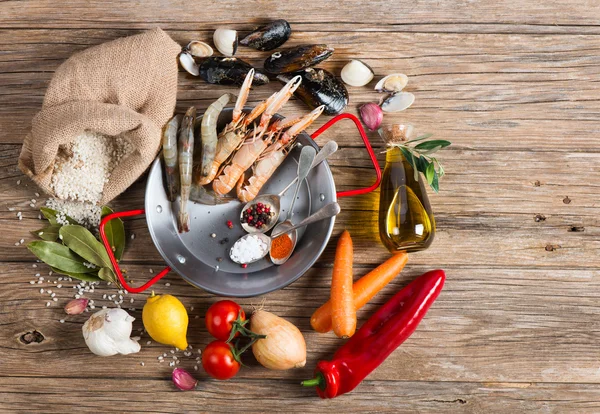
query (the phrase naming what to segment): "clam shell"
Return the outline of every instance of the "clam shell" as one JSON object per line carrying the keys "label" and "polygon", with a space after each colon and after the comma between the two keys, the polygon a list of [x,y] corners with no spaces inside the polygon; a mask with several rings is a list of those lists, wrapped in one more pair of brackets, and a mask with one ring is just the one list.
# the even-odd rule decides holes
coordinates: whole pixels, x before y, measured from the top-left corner
{"label": "clam shell", "polygon": [[238,41],[237,31],[232,29],[222,28],[218,28],[213,35],[213,41],[218,51],[224,55],[230,57],[234,55],[237,51]]}
{"label": "clam shell", "polygon": [[368,65],[363,62],[359,60],[352,60],[344,66],[341,72],[341,77],[344,82],[349,85],[357,87],[364,86],[372,80],[374,76],[374,72]]}
{"label": "clam shell", "polygon": [[330,115],[335,115],[341,113],[347,105],[349,100],[348,92],[343,82],[336,78],[332,73],[320,68],[309,68],[298,72],[286,74],[281,74],[276,78],[284,84],[297,75],[302,76],[302,81],[300,85],[293,94],[304,102],[310,109],[314,109],[321,105],[325,106],[323,113]]}
{"label": "clam shell", "polygon": [[279,19],[255,30],[242,39],[239,43],[244,46],[247,46],[258,50],[265,51],[273,50],[282,45],[288,40],[291,34],[291,28],[288,22],[283,19]]}
{"label": "clam shell", "polygon": [[208,57],[213,55],[213,48],[206,43],[199,41],[192,41],[183,49],[190,54],[195,57]]}
{"label": "clam shell", "polygon": [[399,73],[388,75],[381,79],[375,86],[375,90],[379,92],[383,92],[394,93],[401,92],[408,83],[408,78],[405,74]]}
{"label": "clam shell", "polygon": [[413,104],[415,97],[412,93],[406,92],[398,92],[400,93],[393,94],[386,98],[382,104],[381,109],[386,112],[397,112],[405,110]]}
{"label": "clam shell", "polygon": [[275,52],[264,61],[264,68],[268,73],[275,74],[289,73],[301,70],[315,65],[330,57],[333,53],[334,49],[324,44],[314,44],[310,45],[300,45],[296,47]]}
{"label": "clam shell", "polygon": [[192,55],[186,51],[182,51],[179,55],[178,58],[181,65],[186,71],[192,75],[197,76],[199,75],[199,68],[194,59]]}

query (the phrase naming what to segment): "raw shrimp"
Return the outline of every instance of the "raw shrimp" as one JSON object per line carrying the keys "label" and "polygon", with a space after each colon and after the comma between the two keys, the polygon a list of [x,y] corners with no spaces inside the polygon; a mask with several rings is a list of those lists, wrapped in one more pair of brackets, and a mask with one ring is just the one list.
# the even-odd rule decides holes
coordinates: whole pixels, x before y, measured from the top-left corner
{"label": "raw shrimp", "polygon": [[200,169],[199,173],[203,177],[209,176],[216,152],[218,139],[217,134],[217,121],[222,110],[229,101],[231,96],[232,95],[228,93],[223,95],[216,101],[210,105],[202,117],[201,126],[201,139],[202,147]]}
{"label": "raw shrimp", "polygon": [[199,174],[195,174],[195,180],[198,185],[205,185],[211,183],[217,174],[221,165],[229,158],[232,153],[238,149],[243,142],[246,132],[247,126],[257,117],[261,114],[260,109],[260,103],[252,114],[245,116],[242,111],[248,97],[254,74],[254,69],[251,69],[248,73],[241,88],[233,111],[232,120],[224,129],[219,136],[216,149],[216,153],[207,175],[203,176]]}
{"label": "raw shrimp", "polygon": [[178,168],[177,143],[177,134],[182,115],[176,115],[168,121],[163,130],[162,144],[163,150],[163,157],[165,168],[165,178],[167,189],[167,199],[172,202],[176,199],[179,183]]}
{"label": "raw shrimp", "polygon": [[252,175],[247,182],[239,181],[236,187],[236,193],[239,200],[245,203],[252,201],[258,194],[261,189],[285,159],[294,143],[296,136],[314,122],[320,116],[324,109],[324,106],[320,106],[305,116],[286,122],[279,123],[280,126],[293,125],[288,130],[283,133],[277,141],[272,144],[260,155],[259,160],[252,166]]}
{"label": "raw shrimp", "polygon": [[213,188],[217,194],[222,195],[226,194],[233,189],[236,184],[242,177],[246,170],[251,167],[254,162],[273,140],[275,136],[275,132],[270,132],[263,136],[267,130],[271,118],[290,98],[302,80],[298,76],[291,79],[282,89],[271,96],[266,102],[264,111],[261,117],[259,126],[252,131],[251,137],[249,133],[243,144],[232,157],[229,165],[225,166],[221,175],[213,181]]}
{"label": "raw shrimp", "polygon": [[192,183],[189,197],[190,201],[201,204],[208,205],[214,205],[225,204],[235,199],[227,196],[219,196],[211,190],[209,190],[202,186]]}
{"label": "raw shrimp", "polygon": [[187,203],[189,198],[191,187],[193,163],[194,135],[194,126],[196,111],[196,107],[190,107],[184,115],[179,135],[178,148],[178,154],[181,186],[180,197],[180,210],[178,216],[178,229],[180,233],[189,232],[189,216],[187,212]]}

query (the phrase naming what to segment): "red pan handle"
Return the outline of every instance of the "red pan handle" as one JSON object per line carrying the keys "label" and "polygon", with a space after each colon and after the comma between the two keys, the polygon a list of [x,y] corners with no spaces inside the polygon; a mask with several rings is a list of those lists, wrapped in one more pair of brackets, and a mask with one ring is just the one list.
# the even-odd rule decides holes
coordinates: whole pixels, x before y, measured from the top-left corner
{"label": "red pan handle", "polygon": [[343,113],[336,116],[330,120],[310,136],[313,140],[326,130],[328,129],[334,124],[343,119],[349,119],[353,121],[357,128],[362,138],[367,151],[369,155],[376,173],[376,181],[371,186],[363,188],[338,192],[337,197],[355,196],[368,193],[378,188],[380,184],[382,176],[382,173],[377,160],[375,154],[364,129],[359,119],[354,115],[347,113]]}
{"label": "red pan handle", "polygon": [[141,209],[137,210],[134,210],[112,213],[104,217],[101,221],[99,228],[100,235],[105,248],[109,256],[111,262],[119,280],[124,289],[131,293],[139,293],[144,291],[154,284],[168,273],[172,269],[168,266],[166,267],[143,285],[139,287],[133,287],[127,284],[115,257],[105,232],[105,225],[111,220],[116,218],[136,216],[145,214],[145,210]]}

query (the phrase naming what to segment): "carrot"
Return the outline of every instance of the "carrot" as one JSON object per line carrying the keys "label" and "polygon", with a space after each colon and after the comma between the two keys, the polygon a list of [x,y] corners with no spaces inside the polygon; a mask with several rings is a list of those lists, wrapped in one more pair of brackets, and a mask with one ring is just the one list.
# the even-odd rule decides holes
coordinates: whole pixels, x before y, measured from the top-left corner
{"label": "carrot", "polygon": [[353,259],[353,249],[352,240],[349,232],[345,230],[340,237],[337,246],[333,268],[331,287],[331,320],[334,332],[339,337],[345,338],[353,335],[356,328],[356,310],[353,300],[353,277],[352,273]]}
{"label": "carrot", "polygon": [[[383,288],[402,271],[406,264],[409,256],[405,252],[401,252],[394,255],[377,267],[354,283],[353,288],[353,300],[356,311],[361,308],[367,303]],[[311,325],[315,331],[325,333],[332,330],[332,301],[330,300],[314,312],[311,318]]]}

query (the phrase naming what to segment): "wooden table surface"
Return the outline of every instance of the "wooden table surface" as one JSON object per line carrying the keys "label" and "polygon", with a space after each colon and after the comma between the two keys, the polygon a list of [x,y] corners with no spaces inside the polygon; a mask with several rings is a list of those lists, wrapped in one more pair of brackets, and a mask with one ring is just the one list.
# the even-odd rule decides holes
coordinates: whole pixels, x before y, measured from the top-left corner
{"label": "wooden table surface", "polygon": [[[16,1],[0,1],[0,410],[5,412],[130,411],[172,412],[223,411],[345,412],[354,411],[433,412],[600,412],[600,204],[600,147],[599,4],[594,0],[408,1],[184,1],[151,0],[142,2]],[[454,144],[439,155],[447,170],[438,195],[430,194],[438,226],[435,242],[429,250],[411,255],[407,268],[359,314],[361,323],[405,284],[428,269],[443,268],[448,273],[445,289],[413,336],[352,393],[328,402],[317,398],[313,390],[300,388],[299,381],[310,376],[317,359],[329,357],[343,341],[311,331],[308,317],[328,297],[333,253],[331,244],[308,274],[283,290],[240,302],[247,307],[265,300],[267,308],[298,325],[307,339],[308,361],[305,368],[286,372],[267,371],[251,360],[234,380],[218,383],[199,371],[200,383],[196,392],[179,393],[170,382],[171,368],[156,357],[170,348],[142,339],[141,353],[104,359],[91,355],[82,339],[81,327],[87,315],[66,316],[61,308],[73,294],[72,282],[57,288],[44,265],[34,268],[34,258],[18,240],[31,241],[29,231],[39,228],[38,210],[45,197],[35,197],[36,186],[16,169],[19,150],[55,69],[73,53],[97,44],[159,26],[182,44],[192,39],[209,41],[219,23],[245,32],[257,24],[283,17],[291,23],[294,35],[286,46],[321,42],[336,47],[335,55],[321,66],[337,73],[349,58],[362,58],[375,69],[376,77],[401,71],[411,78],[407,89],[416,95],[416,103],[404,113],[386,115],[386,122],[409,122]],[[343,210],[336,223],[335,235],[346,227],[354,237],[357,278],[389,256],[377,238],[377,193],[339,201]],[[344,124],[318,138],[320,144],[335,138],[342,147],[330,163],[339,189],[369,185],[374,178],[367,157],[351,124]],[[198,350],[210,341],[202,320],[206,308],[218,298],[186,284],[172,273],[155,290],[179,296],[191,312],[189,341]],[[123,263],[139,282],[164,264],[151,244],[144,218],[127,221],[128,245]],[[210,86],[180,72],[177,110],[194,104],[203,109],[228,88]],[[111,204],[117,210],[143,207],[144,178]],[[357,105],[378,99],[371,87],[350,88],[350,112],[356,113]],[[134,298],[134,329],[141,328],[141,308],[146,295],[129,295]],[[262,100],[277,88],[275,84],[253,90],[250,105]],[[242,47],[239,55],[258,65],[267,54]],[[101,294],[115,292],[105,285],[90,295],[98,305],[107,304]],[[286,106],[284,114],[300,113],[306,109],[296,100]],[[59,300],[46,307],[49,296],[39,288],[53,289]],[[194,358],[181,356],[181,367],[193,370]],[[37,272],[46,277],[42,284],[30,285]]]}

